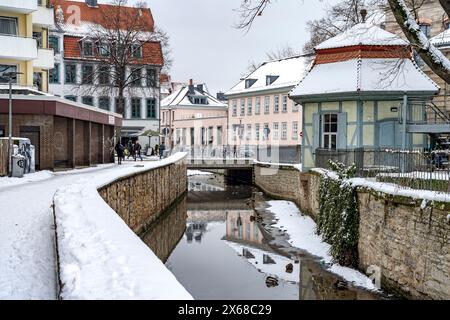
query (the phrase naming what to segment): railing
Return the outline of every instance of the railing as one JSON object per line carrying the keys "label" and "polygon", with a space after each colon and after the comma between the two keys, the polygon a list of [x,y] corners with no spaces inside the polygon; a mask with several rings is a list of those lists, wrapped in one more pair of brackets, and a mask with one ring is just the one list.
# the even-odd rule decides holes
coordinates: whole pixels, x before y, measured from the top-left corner
{"label": "railing", "polygon": [[188,153],[188,159],[254,159],[261,162],[280,163],[293,164],[300,163],[300,146],[274,146],[236,145],[225,145],[213,146],[196,145],[192,146],[176,146],[171,150],[168,151],[169,154],[180,151]]}
{"label": "railing", "polygon": [[[425,101],[418,99],[410,99],[408,106],[408,111],[407,124],[450,124],[450,117],[446,111],[442,107],[438,107],[435,102],[431,101]],[[399,122],[402,123],[402,107],[400,104],[399,118]]]}
{"label": "railing", "polygon": [[321,168],[329,168],[328,163],[329,159],[342,163],[348,166],[355,164],[357,177],[372,178],[381,182],[388,182],[398,184],[399,186],[411,188],[446,192],[450,191],[450,186],[449,182],[450,174],[450,150],[436,150],[432,151],[422,150],[415,150],[371,149],[358,148],[350,150],[332,150],[316,149],[315,154],[315,166]]}

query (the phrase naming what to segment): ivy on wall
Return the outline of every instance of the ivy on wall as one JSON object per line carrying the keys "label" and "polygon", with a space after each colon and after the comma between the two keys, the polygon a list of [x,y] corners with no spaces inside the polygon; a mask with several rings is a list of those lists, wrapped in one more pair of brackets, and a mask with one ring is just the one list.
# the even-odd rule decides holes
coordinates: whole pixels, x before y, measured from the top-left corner
{"label": "ivy on wall", "polygon": [[358,263],[359,216],[357,201],[357,194],[356,189],[347,180],[355,175],[356,167],[354,166],[347,167],[341,163],[329,160],[329,167],[336,175],[324,175],[321,179],[319,193],[319,212],[316,232],[323,237],[324,241],[331,245],[331,251],[330,253],[335,261],[342,265],[347,266],[357,267]]}

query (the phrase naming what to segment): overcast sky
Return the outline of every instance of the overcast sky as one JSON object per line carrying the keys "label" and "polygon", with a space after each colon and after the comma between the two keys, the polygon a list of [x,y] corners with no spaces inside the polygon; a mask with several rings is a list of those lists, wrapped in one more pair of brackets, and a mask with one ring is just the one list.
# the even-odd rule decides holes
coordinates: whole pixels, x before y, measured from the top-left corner
{"label": "overcast sky", "polygon": [[[266,52],[289,45],[300,50],[310,35],[305,29],[307,20],[322,17],[324,7],[336,2],[336,0],[276,0],[267,9],[262,16],[258,18],[250,31],[246,35],[242,30],[238,30],[232,27],[239,21],[239,13],[233,10],[239,8],[240,0],[145,0],[153,13],[155,22],[169,34],[174,62],[171,71],[172,81],[187,82],[191,77],[196,82],[205,82],[213,95],[218,91],[226,91],[239,81],[240,76],[245,72],[250,60],[264,61]],[[98,2],[105,3],[111,2],[106,0]]]}

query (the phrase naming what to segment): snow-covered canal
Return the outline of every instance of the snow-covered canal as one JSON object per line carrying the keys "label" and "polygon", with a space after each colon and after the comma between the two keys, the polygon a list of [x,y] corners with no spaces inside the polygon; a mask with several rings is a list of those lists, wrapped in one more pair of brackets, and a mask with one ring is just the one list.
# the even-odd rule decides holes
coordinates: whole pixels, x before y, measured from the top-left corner
{"label": "snow-covered canal", "polygon": [[[377,299],[383,297],[378,293],[367,289],[375,289],[368,277],[355,270],[331,264],[327,255],[328,246],[314,235],[314,224],[311,219],[301,216],[296,206],[286,201],[272,201],[256,189],[248,185],[227,185],[221,175],[207,175],[192,171],[192,175],[189,180],[189,195],[172,212],[168,214],[142,238],[160,258],[195,299]],[[284,220],[294,226],[293,233],[288,239]],[[301,250],[297,247],[305,244],[305,249]]]}

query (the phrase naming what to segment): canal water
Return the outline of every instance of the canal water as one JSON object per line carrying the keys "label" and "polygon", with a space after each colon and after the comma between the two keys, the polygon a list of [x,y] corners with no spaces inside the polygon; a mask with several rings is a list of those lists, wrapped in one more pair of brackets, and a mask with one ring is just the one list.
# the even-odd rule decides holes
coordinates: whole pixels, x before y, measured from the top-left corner
{"label": "canal water", "polygon": [[354,287],[337,276],[326,271],[323,265],[315,258],[290,246],[283,231],[272,227],[274,218],[269,211],[264,210],[265,202],[270,199],[265,196],[257,189],[249,185],[228,185],[221,174],[193,176],[189,178],[189,194],[158,221],[142,238],[195,299],[289,299],[293,300],[330,299],[384,299],[382,295]]}

